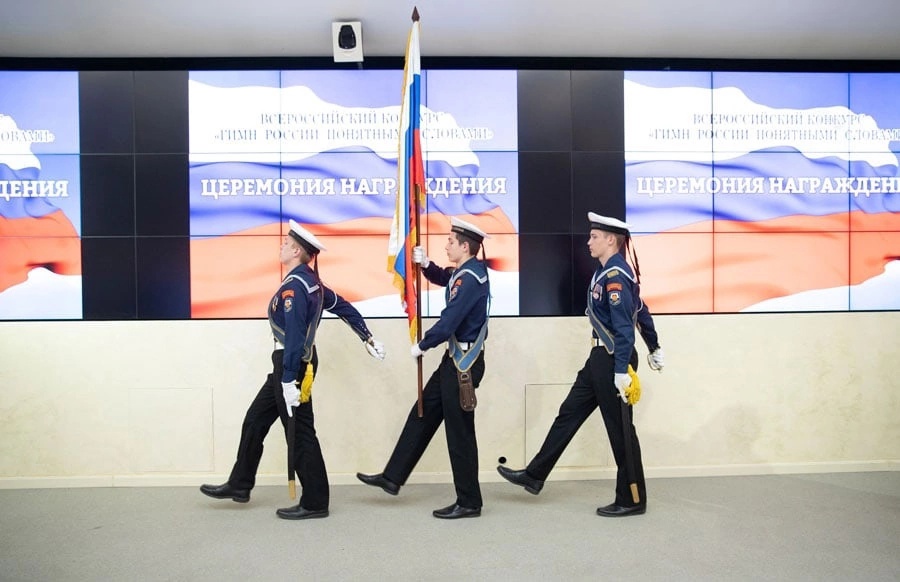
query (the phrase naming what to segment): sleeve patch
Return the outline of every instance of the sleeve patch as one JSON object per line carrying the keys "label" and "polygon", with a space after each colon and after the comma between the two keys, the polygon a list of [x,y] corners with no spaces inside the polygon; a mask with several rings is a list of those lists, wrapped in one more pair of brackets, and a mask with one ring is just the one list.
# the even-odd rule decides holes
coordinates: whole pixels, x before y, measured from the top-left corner
{"label": "sleeve patch", "polygon": [[292,308],[293,304],[293,299],[289,298],[288,298],[283,301],[284,309],[285,313],[290,312]]}
{"label": "sleeve patch", "polygon": [[616,291],[621,291],[623,288],[621,283],[615,282],[617,283],[608,283],[606,287],[607,292]]}
{"label": "sleeve patch", "polygon": [[294,292],[292,289],[288,289],[284,291],[281,294],[282,299],[285,299],[289,297],[293,297],[294,296]]}
{"label": "sleeve patch", "polygon": [[610,304],[615,305],[616,305],[620,304],[621,300],[620,291],[614,291],[609,293],[609,298]]}
{"label": "sleeve patch", "polygon": [[455,298],[458,292],[462,285],[462,279],[460,278],[455,281],[450,291],[449,298],[451,301]]}

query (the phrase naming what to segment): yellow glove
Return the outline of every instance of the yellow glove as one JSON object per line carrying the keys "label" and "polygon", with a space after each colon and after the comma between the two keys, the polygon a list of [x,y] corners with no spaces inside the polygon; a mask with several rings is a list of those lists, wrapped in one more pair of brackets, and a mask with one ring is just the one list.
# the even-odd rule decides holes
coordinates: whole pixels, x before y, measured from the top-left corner
{"label": "yellow glove", "polygon": [[[627,372],[631,379],[631,385],[625,389],[625,394],[629,405],[634,405],[641,399],[641,389],[639,377],[631,365],[629,365]],[[301,396],[301,402],[302,400],[302,394]]]}
{"label": "yellow glove", "polygon": [[312,387],[314,379],[313,364],[311,362],[307,364],[306,370],[300,384],[300,392],[299,403],[306,403],[310,401]]}

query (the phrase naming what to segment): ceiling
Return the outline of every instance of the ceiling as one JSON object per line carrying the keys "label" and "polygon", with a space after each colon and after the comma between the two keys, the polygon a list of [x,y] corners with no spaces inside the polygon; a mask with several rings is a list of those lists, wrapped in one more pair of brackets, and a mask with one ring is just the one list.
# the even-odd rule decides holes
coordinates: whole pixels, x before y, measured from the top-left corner
{"label": "ceiling", "polygon": [[421,13],[421,50],[423,56],[606,57],[829,59],[900,59],[900,0],[755,0],[634,0],[615,2],[608,0],[328,0],[315,2],[299,0],[0,0],[0,57],[231,57],[332,56],[331,22],[343,20],[361,20],[365,56],[402,56],[414,3]]}

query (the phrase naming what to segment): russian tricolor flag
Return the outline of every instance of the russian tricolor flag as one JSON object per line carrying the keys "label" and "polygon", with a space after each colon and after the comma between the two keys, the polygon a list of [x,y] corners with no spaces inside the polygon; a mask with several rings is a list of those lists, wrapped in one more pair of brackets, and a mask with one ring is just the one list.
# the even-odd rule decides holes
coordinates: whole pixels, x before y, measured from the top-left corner
{"label": "russian tricolor flag", "polygon": [[419,329],[416,280],[412,260],[412,248],[418,244],[419,236],[417,229],[419,209],[424,205],[425,177],[420,132],[421,79],[418,12],[414,9],[413,22],[408,39],[404,72],[403,94],[401,103],[398,166],[398,182],[396,207],[391,229],[388,252],[388,271],[394,273],[394,284],[400,290],[403,303],[408,318],[411,343],[416,343]]}

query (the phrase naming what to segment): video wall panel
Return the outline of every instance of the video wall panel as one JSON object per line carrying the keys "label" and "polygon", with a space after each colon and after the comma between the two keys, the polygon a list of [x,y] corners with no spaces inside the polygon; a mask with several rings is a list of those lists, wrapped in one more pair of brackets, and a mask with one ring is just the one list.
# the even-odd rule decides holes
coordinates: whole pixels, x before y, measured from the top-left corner
{"label": "video wall panel", "polygon": [[79,159],[78,74],[74,72],[46,72],[0,71],[0,213],[0,319],[80,319],[82,315],[81,286],[81,219]]}

